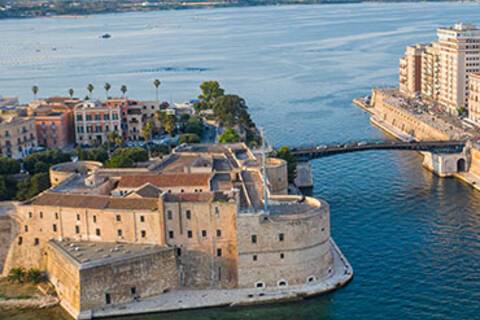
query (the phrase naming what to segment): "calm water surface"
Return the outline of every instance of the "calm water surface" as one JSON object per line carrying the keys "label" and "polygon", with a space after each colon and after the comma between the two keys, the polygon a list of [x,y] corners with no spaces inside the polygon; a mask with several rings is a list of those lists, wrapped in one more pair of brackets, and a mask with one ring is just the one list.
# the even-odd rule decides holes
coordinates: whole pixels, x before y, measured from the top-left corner
{"label": "calm water surface", "polygon": [[[406,44],[433,40],[435,27],[463,20],[480,23],[480,6],[473,4],[407,4],[343,5],[267,7],[103,15],[79,19],[8,20],[0,22],[0,94],[18,95],[24,102],[31,98],[30,87],[35,84],[40,87],[40,95],[65,94],[71,86],[83,97],[90,82],[96,86],[95,96],[104,97],[103,82],[110,82],[116,95],[121,84],[127,84],[129,97],[154,97],[152,79],[162,79],[161,95],[166,100],[181,101],[198,94],[198,83],[208,79],[218,79],[228,92],[238,93],[246,98],[255,121],[264,128],[271,143],[292,145],[383,138],[383,134],[369,124],[368,116],[351,105],[351,98],[368,93],[370,87],[396,84],[398,59]],[[128,319],[430,319],[480,319],[480,194],[461,182],[450,179],[438,179],[421,167],[421,158],[415,153],[376,151],[336,156],[314,161],[315,196],[322,197],[331,204],[332,228],[333,236],[353,266],[356,277],[347,287],[327,295],[298,303],[238,309],[216,309],[137,317]],[[98,39],[105,31],[113,35],[109,40]]]}

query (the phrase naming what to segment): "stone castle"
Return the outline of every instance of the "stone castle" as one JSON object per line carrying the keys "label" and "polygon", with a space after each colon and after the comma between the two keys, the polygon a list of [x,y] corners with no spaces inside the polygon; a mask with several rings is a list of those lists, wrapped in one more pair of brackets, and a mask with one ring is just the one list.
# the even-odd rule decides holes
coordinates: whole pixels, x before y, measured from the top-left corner
{"label": "stone castle", "polygon": [[[135,306],[147,301],[159,303],[151,311],[160,311],[219,305],[245,304],[318,294],[335,288],[349,281],[352,276],[352,269],[330,237],[329,206],[325,201],[308,197],[288,194],[287,164],[281,159],[267,158],[264,178],[260,158],[242,143],[221,145],[215,144],[180,145],[166,158],[145,168],[121,169],[104,169],[100,163],[79,161],[52,166],[50,170],[52,188],[19,205],[13,216],[17,230],[5,260],[4,273],[18,266],[45,270],[59,297],[62,305],[74,318],[83,319],[136,312]],[[178,301],[170,305],[166,302],[186,291],[191,295],[186,305]],[[213,294],[224,292],[222,300]]]}

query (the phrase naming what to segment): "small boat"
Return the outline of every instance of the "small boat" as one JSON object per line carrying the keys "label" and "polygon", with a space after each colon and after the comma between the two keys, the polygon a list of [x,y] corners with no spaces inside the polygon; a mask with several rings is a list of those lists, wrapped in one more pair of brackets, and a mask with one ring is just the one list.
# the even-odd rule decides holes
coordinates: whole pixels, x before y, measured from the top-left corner
{"label": "small boat", "polygon": [[102,35],[101,38],[106,39],[107,39],[111,38],[111,35],[107,33],[106,33]]}

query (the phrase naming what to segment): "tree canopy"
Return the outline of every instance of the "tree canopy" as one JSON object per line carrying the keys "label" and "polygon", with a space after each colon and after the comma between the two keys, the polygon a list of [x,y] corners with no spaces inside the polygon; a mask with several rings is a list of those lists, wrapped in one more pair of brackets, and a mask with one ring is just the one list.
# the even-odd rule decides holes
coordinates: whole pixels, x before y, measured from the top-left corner
{"label": "tree canopy", "polygon": [[225,131],[219,138],[219,142],[222,143],[233,143],[240,142],[240,137],[236,132],[236,131],[231,128],[229,128],[225,130]]}
{"label": "tree canopy", "polygon": [[280,148],[279,148],[276,153],[276,157],[277,157],[286,161],[287,162],[288,178],[289,183],[293,183],[296,177],[297,162],[296,158],[292,155],[288,147],[284,146]]}
{"label": "tree canopy", "polygon": [[20,165],[18,161],[17,160],[5,157],[0,157],[0,175],[9,175],[16,174],[20,172]]}
{"label": "tree canopy", "polygon": [[24,168],[30,173],[33,174],[42,172],[46,172],[50,166],[58,163],[67,162],[71,161],[70,154],[65,153],[60,150],[56,149],[51,149],[46,151],[35,153],[29,155],[23,159]]}
{"label": "tree canopy", "polygon": [[188,133],[180,135],[179,140],[179,142],[180,144],[185,143],[198,143],[200,142],[200,138],[197,134],[193,133]]}

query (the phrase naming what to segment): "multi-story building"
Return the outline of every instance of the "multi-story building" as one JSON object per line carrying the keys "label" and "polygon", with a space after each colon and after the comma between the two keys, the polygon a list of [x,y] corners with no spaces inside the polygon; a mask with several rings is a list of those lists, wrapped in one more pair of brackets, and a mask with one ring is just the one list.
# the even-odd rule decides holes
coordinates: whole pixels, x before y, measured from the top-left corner
{"label": "multi-story building", "polygon": [[440,88],[439,81],[439,62],[440,60],[439,55],[438,44],[434,42],[434,43],[427,45],[422,53],[421,64],[421,97],[430,101],[434,101],[438,100],[439,92]]}
{"label": "multi-story building", "polygon": [[422,61],[422,53],[425,47],[426,46],[418,44],[414,46],[410,46],[406,48],[405,54],[400,60],[399,78],[400,86],[400,91],[407,95],[414,96],[420,93],[421,89]]}
{"label": "multi-story building", "polygon": [[9,111],[0,113],[0,156],[8,157],[16,159],[20,159],[29,154],[37,145],[36,131],[34,119],[31,117],[26,117],[20,116],[14,111]]}
{"label": "multi-story building", "polygon": [[122,113],[120,105],[97,102],[83,102],[76,105],[74,109],[75,133],[76,139],[76,143],[80,145],[86,145],[90,146],[104,143],[108,141],[108,133],[115,132],[122,136],[121,121],[121,113]]}
{"label": "multi-story building", "polygon": [[458,23],[451,27],[437,29],[438,41],[439,67],[439,91],[438,102],[445,107],[448,112],[456,115],[461,108],[467,108],[468,100],[468,76],[473,73],[480,72],[480,30],[474,25]]}
{"label": "multi-story building", "polygon": [[73,126],[71,123],[73,112],[65,106],[63,111],[60,111],[58,106],[55,110],[52,106],[47,105],[43,105],[36,108],[34,112],[34,116],[36,128],[38,145],[48,148],[63,148],[72,146],[74,142],[73,137]]}
{"label": "multi-story building", "polygon": [[178,301],[178,295],[188,289],[189,297],[177,308],[188,308],[217,305],[220,290],[223,304],[256,302],[256,296],[265,302],[303,295],[311,295],[336,288],[351,278],[352,270],[330,237],[329,206],[324,201],[308,197],[288,195],[287,165],[283,160],[268,161],[267,177],[262,177],[261,161],[243,144],[213,145],[181,145],[161,162],[146,168],[122,169],[103,169],[99,163],[79,162],[54,165],[50,170],[52,188],[19,205],[15,217],[18,231],[5,264],[5,272],[16,266],[33,267],[45,270],[56,289],[62,306],[76,318],[88,318],[107,310],[114,311],[117,304],[140,303],[139,298],[154,297],[160,301]]}
{"label": "multi-story building", "polygon": [[469,75],[469,91],[468,112],[468,119],[480,126],[480,73],[474,73]]}

